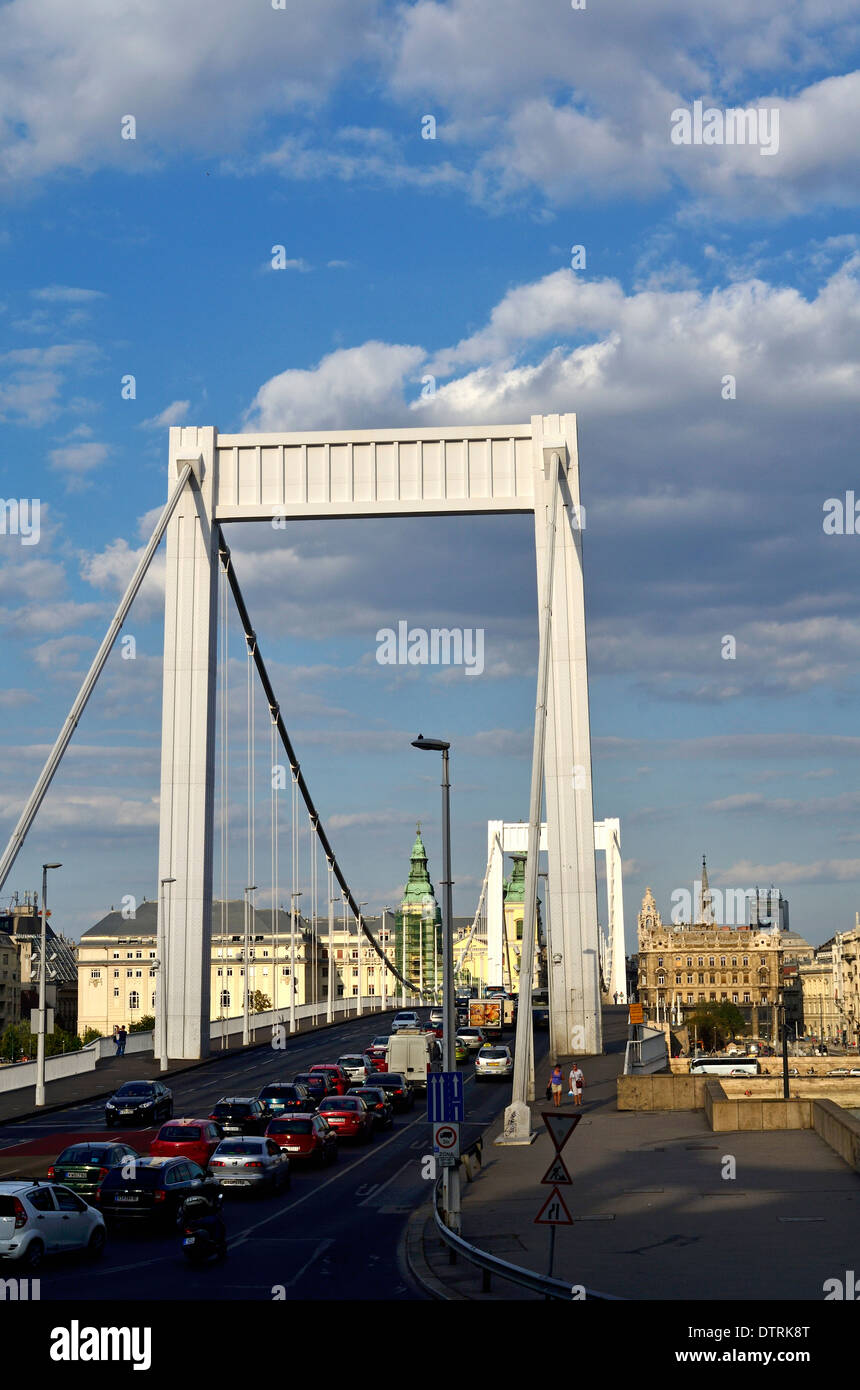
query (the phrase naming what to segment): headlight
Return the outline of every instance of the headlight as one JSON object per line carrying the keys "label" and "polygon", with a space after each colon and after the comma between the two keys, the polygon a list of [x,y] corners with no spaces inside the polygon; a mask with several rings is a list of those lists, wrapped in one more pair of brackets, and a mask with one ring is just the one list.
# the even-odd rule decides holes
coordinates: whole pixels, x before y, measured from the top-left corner
{"label": "headlight", "polygon": [[106,1109],[115,1109],[117,1108],[114,1102],[110,1101],[106,1105]]}

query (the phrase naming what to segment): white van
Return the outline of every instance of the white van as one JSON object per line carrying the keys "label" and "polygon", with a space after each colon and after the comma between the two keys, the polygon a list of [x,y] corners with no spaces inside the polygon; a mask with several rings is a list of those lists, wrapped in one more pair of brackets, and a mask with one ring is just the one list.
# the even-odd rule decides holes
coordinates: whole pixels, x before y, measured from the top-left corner
{"label": "white van", "polygon": [[387,1070],[404,1076],[416,1090],[426,1090],[428,1071],[436,1072],[441,1071],[441,1049],[435,1036],[419,1030],[401,1030],[390,1037],[387,1054]]}

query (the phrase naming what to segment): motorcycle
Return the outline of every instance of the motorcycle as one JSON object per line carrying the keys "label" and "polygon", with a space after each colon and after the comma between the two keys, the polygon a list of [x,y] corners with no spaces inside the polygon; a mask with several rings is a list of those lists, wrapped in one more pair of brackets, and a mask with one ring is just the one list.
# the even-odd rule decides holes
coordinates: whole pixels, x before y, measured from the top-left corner
{"label": "motorcycle", "polygon": [[179,1225],[182,1233],[182,1249],[188,1263],[201,1264],[213,1260],[223,1260],[227,1254],[227,1229],[220,1211],[224,1196],[219,1191],[214,1208],[204,1196],[186,1198],[181,1209]]}

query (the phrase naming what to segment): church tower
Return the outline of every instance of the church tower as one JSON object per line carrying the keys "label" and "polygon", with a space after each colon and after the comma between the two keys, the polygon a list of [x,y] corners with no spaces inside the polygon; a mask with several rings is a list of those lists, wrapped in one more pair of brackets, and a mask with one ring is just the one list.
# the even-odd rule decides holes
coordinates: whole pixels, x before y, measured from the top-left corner
{"label": "church tower", "polygon": [[441,909],[436,900],[434,888],[429,877],[427,852],[422,837],[419,823],[411,854],[409,874],[400,905],[395,915],[395,963],[412,983],[422,986],[425,990],[442,989],[442,956]]}

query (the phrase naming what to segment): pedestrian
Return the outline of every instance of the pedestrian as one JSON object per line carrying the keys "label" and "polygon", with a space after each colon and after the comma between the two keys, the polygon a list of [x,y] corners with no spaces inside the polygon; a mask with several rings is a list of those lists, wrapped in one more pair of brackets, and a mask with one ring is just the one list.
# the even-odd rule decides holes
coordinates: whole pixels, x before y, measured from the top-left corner
{"label": "pedestrian", "polygon": [[563,1073],[560,1063],[556,1062],[552,1070],[549,1083],[554,1107],[559,1108],[561,1104],[561,1097],[563,1082]]}
{"label": "pedestrian", "polygon": [[124,1025],[119,1029],[118,1040],[119,1044],[118,1051],[118,1056],[124,1056],[127,1038],[127,1031]]}
{"label": "pedestrian", "polygon": [[584,1075],[576,1062],[573,1062],[569,1076],[569,1086],[574,1098],[574,1105],[581,1107],[584,1082]]}
{"label": "pedestrian", "polygon": [[114,1024],[113,1035],[113,1041],[115,1045],[116,1052],[116,1056],[121,1055],[121,1046],[120,1031],[118,1026]]}

